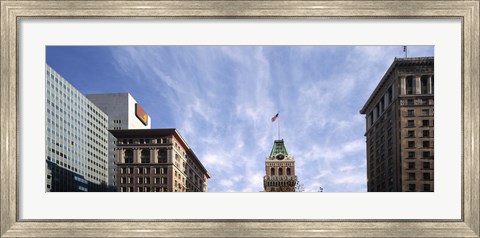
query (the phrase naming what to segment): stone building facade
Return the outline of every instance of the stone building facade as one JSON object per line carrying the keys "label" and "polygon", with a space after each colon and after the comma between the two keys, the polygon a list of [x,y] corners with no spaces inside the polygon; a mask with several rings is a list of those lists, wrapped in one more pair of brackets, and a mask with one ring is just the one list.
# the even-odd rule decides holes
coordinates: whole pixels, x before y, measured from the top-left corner
{"label": "stone building facade", "polygon": [[383,77],[359,113],[366,115],[366,137],[368,192],[399,192],[403,191],[416,192],[434,192],[434,57],[422,57],[420,58],[396,58]]}
{"label": "stone building facade", "polygon": [[283,140],[275,140],[274,144],[269,157],[266,158],[265,165],[265,170],[266,176],[264,176],[264,192],[294,192],[297,181],[297,177],[295,174],[295,161],[293,156],[289,155],[286,148]]}
{"label": "stone building facade", "polygon": [[194,153],[176,129],[136,129],[134,130],[111,130],[112,135],[116,138],[117,166],[117,191],[122,192],[207,192],[207,181],[210,177],[208,172]]}

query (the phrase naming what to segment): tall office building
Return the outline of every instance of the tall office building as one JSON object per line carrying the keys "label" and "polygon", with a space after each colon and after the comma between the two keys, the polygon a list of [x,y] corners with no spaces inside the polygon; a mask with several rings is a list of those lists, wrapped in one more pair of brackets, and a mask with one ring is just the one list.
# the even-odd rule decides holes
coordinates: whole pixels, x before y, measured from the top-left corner
{"label": "tall office building", "polygon": [[121,192],[207,192],[207,181],[210,177],[210,175],[184,139],[176,129],[138,129],[136,130],[112,130],[110,131],[116,139],[117,149],[117,189]]}
{"label": "tall office building", "polygon": [[383,77],[359,113],[366,115],[366,131],[368,192],[388,191],[392,192],[409,191],[434,191],[434,57],[423,57],[421,58],[396,58]]}
{"label": "tall office building", "polygon": [[[86,97],[104,112],[108,117],[108,129],[111,130],[134,129],[149,129],[151,126],[151,119],[148,115],[132,96],[128,93],[111,93],[107,94],[87,94]],[[116,171],[116,146],[115,137],[109,132],[108,139],[108,179],[109,191],[116,191],[117,184]]]}
{"label": "tall office building", "polygon": [[107,148],[108,132],[107,125],[108,117],[97,107],[85,97],[61,76],[46,64],[46,180],[46,191],[56,192],[61,191],[67,192],[72,191],[105,191],[108,177],[107,168],[108,152]]}
{"label": "tall office building", "polygon": [[269,157],[266,158],[265,164],[265,168],[266,176],[264,176],[264,192],[294,192],[297,181],[297,176],[295,176],[295,161],[293,156],[289,155],[286,148],[283,140],[275,140],[274,144]]}

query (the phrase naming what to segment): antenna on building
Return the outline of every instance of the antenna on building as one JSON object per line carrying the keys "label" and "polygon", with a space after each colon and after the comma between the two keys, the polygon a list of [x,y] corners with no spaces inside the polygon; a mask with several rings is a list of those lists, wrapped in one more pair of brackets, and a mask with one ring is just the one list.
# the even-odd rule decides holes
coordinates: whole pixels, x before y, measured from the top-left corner
{"label": "antenna on building", "polygon": [[408,56],[408,51],[407,46],[403,46],[403,51],[405,54],[405,58],[409,57]]}

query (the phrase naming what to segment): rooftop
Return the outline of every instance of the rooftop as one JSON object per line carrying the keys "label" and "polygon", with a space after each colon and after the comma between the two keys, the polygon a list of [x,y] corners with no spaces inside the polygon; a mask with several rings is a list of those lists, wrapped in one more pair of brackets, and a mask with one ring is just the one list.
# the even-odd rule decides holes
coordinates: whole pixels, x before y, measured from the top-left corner
{"label": "rooftop", "polygon": [[193,160],[197,162],[205,172],[208,178],[211,178],[208,172],[196,155],[181,135],[176,128],[158,128],[156,129],[140,129],[118,130],[108,130],[112,135],[117,138],[122,138],[126,137],[131,138],[159,137],[166,136],[175,136],[179,142],[181,142],[183,146],[188,152]]}
{"label": "rooftop", "polygon": [[434,63],[434,57],[413,57],[409,58],[395,58],[393,62],[386,72],[377,86],[372,93],[369,98],[360,111],[361,115],[366,113],[365,111],[368,106],[387,80],[396,67],[406,66],[425,65],[433,65]]}
{"label": "rooftop", "polygon": [[279,140],[275,140],[274,143],[273,148],[272,148],[270,156],[275,156],[275,155],[280,153],[286,155],[288,155],[288,153],[284,143],[283,139]]}

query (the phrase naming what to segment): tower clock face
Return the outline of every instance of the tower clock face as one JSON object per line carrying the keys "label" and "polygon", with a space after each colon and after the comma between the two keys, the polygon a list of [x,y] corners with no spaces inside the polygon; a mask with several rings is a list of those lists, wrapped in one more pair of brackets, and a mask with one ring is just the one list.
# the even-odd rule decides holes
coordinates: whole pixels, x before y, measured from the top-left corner
{"label": "tower clock face", "polygon": [[285,159],[284,158],[284,155],[282,154],[277,154],[276,157],[276,159],[281,160]]}

